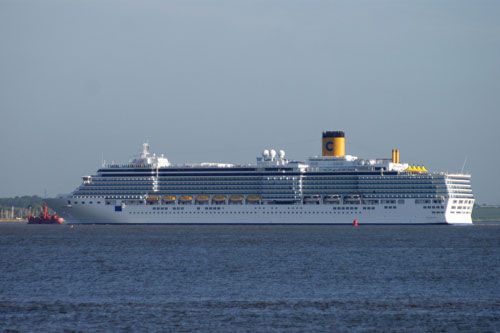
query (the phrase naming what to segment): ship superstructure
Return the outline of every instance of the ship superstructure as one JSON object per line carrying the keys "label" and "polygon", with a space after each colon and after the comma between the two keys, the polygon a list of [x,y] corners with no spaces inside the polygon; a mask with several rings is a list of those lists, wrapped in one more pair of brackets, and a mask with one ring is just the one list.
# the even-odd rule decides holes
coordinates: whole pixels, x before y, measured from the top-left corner
{"label": "ship superstructure", "polygon": [[312,157],[304,162],[285,159],[285,152],[266,148],[255,164],[245,165],[206,163],[173,165],[163,155],[159,156],[149,153],[149,144],[144,144],[142,153],[127,164],[112,164],[103,166],[93,176],[84,176],[82,185],[72,193],[47,200],[50,206],[68,221],[74,223],[108,223],[219,224],[351,224],[355,218],[360,224],[471,224],[471,215],[474,199],[470,183],[470,175],[439,172],[429,172],[423,167],[400,163],[398,150],[393,150],[391,159],[362,159],[345,154],[345,136],[343,132],[324,132],[322,140],[322,155]]}

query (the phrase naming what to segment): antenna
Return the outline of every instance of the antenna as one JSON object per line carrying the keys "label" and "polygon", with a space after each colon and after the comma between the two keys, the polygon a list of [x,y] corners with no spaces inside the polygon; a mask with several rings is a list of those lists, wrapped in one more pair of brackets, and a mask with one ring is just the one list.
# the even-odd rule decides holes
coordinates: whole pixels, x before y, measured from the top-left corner
{"label": "antenna", "polygon": [[465,159],[461,170],[461,174],[463,174],[464,170],[467,160],[467,156],[465,156]]}

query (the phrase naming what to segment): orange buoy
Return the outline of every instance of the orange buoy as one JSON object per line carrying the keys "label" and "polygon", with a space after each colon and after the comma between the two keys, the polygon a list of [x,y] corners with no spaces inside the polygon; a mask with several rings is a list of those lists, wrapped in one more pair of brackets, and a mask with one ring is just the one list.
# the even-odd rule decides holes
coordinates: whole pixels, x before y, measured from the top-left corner
{"label": "orange buoy", "polygon": [[354,219],[353,224],[353,226],[358,226],[358,223],[357,219]]}

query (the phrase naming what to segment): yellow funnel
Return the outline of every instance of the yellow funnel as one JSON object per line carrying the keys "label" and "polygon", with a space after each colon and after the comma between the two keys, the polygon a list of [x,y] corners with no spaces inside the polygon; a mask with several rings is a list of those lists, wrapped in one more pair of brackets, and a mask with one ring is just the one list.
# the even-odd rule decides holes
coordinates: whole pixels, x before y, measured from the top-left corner
{"label": "yellow funnel", "polygon": [[345,156],[345,136],[344,132],[338,131],[330,132],[323,132],[322,147],[322,156],[332,156],[341,157]]}

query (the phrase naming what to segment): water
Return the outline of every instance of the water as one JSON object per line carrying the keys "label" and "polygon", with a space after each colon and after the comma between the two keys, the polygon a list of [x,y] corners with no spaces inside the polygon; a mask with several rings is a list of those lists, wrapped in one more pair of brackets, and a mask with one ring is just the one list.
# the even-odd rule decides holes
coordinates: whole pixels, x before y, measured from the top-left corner
{"label": "water", "polygon": [[0,224],[0,330],[9,331],[209,331],[213,332],[258,331],[500,331],[500,225],[479,225],[468,227],[440,226],[312,226],[92,226]]}

